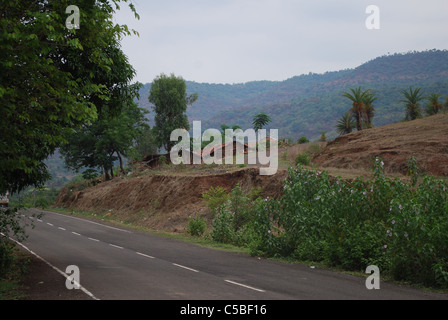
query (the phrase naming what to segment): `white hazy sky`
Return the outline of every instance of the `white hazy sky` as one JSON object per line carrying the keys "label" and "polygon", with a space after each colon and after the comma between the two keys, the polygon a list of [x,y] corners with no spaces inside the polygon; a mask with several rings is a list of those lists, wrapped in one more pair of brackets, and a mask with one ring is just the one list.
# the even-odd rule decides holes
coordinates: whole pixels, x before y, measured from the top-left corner
{"label": "white hazy sky", "polygon": [[[141,18],[137,21],[125,4],[116,15],[116,22],[127,25],[139,32],[140,36],[126,37],[122,42],[122,48],[137,72],[135,80],[143,83],[152,82],[156,75],[173,73],[187,80],[205,83],[239,83],[257,80],[285,80],[293,76],[311,72],[318,73],[356,67],[376,57],[390,53],[436,49],[448,49],[448,0],[250,0],[132,0]],[[365,9],[370,5],[376,5],[380,10],[380,30],[368,30],[365,25],[368,16]]]}

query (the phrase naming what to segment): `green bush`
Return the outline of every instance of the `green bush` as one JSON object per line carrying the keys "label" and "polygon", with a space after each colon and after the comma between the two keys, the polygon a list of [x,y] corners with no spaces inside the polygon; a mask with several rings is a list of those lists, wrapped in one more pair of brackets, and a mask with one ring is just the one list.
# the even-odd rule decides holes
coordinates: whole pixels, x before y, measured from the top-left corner
{"label": "green bush", "polygon": [[260,188],[253,188],[248,191],[243,190],[239,184],[234,187],[231,192],[225,196],[220,192],[217,193],[218,196],[213,203],[217,202],[222,203],[216,200],[226,199],[226,202],[221,204],[217,210],[213,224],[212,239],[218,242],[231,244],[239,246],[248,246],[253,240],[254,235],[252,223],[255,207],[255,203],[259,200]]}
{"label": "green bush", "polygon": [[207,222],[205,218],[202,218],[198,216],[195,218],[189,218],[189,222],[187,227],[187,231],[190,235],[199,237],[203,235],[204,234],[207,227]]}
{"label": "green bush", "polygon": [[230,212],[229,213],[223,205],[219,211],[218,211],[214,220],[213,219],[213,223],[212,240],[220,243],[224,243],[231,244],[235,238],[235,233],[233,227],[233,216]]}
{"label": "green bush", "polygon": [[302,154],[298,154],[295,161],[296,161],[296,165],[310,165],[311,161],[309,154],[305,153],[300,153]]}
{"label": "green bush", "polygon": [[309,139],[308,139],[304,136],[302,136],[302,137],[298,139],[297,143],[300,144],[305,144],[310,142]]}

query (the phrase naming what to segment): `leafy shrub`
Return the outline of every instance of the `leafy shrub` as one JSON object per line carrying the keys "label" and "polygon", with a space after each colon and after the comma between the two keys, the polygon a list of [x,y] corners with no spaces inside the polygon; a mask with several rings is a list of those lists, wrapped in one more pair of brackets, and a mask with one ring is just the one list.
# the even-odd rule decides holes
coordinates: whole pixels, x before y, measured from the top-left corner
{"label": "leafy shrub", "polygon": [[248,191],[243,190],[239,184],[234,187],[231,192],[225,196],[220,192],[216,192],[216,188],[214,191],[218,196],[212,203],[222,203],[218,200],[228,199],[219,206],[213,223],[212,239],[218,242],[232,244],[239,246],[246,246],[253,241],[254,233],[251,223],[253,220],[255,205],[259,198],[258,197],[261,191],[261,188],[253,188]]}
{"label": "leafy shrub", "polygon": [[199,237],[203,235],[204,234],[207,227],[207,222],[205,218],[202,218],[198,216],[195,218],[189,218],[189,223],[187,227],[187,231],[190,235]]}
{"label": "leafy shrub", "polygon": [[210,190],[202,194],[202,197],[206,202],[210,210],[215,214],[219,211],[220,207],[226,203],[229,198],[229,194],[227,192],[223,187],[219,186],[215,187],[213,187],[209,189]]}
{"label": "leafy shrub", "polygon": [[212,240],[221,243],[232,243],[234,238],[233,220],[233,215],[225,209],[224,205],[217,213],[215,219],[214,218],[213,223]]}
{"label": "leafy shrub", "polygon": [[309,154],[305,153],[300,153],[302,154],[298,154],[295,161],[296,161],[296,165],[310,165],[311,161]]}
{"label": "leafy shrub", "polygon": [[305,144],[311,142],[304,136],[302,136],[302,137],[298,139],[297,143],[300,144]]}

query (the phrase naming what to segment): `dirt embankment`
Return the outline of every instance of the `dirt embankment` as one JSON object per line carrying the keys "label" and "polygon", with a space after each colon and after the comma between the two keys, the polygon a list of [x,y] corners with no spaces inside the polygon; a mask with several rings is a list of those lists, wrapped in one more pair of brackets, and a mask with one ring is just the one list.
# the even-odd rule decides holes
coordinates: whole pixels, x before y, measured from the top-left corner
{"label": "dirt embankment", "polygon": [[406,174],[408,170],[408,160],[411,156],[415,156],[419,167],[428,174],[438,176],[448,177],[448,114],[442,114],[412,121],[394,124],[357,132],[340,137],[331,142],[313,159],[314,163],[324,168],[362,169],[371,170],[375,157],[379,156],[384,160],[386,172]]}
{"label": "dirt embankment", "polygon": [[96,186],[77,191],[65,187],[61,192],[55,206],[70,208],[74,210],[91,211],[99,214],[114,215],[124,221],[137,222],[153,229],[173,232],[182,232],[188,223],[188,218],[198,215],[205,216],[208,211],[205,203],[202,199],[202,194],[212,187],[222,186],[229,191],[239,183],[244,188],[263,187],[262,196],[276,197],[280,195],[282,190],[282,183],[287,174],[283,169],[273,176],[261,176],[258,169],[252,168],[247,168],[222,174],[200,176],[184,175],[170,175],[156,174],[137,177],[120,177],[110,181],[101,183]]}

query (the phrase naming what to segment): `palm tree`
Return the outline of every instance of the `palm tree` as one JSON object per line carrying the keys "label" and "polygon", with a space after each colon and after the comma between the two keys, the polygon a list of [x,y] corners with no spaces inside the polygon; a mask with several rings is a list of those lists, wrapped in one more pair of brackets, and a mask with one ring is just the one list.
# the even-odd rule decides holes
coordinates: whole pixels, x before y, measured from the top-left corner
{"label": "palm tree", "polygon": [[443,103],[442,105],[439,101],[440,97],[440,94],[432,93],[427,97],[427,99],[429,102],[427,105],[425,110],[427,115],[429,116],[434,115],[439,113],[443,107]]}
{"label": "palm tree", "polygon": [[373,105],[373,104],[378,98],[375,94],[368,92],[365,97],[364,102],[364,116],[365,124],[367,128],[372,128],[373,126],[372,122],[375,115],[375,109]]}
{"label": "palm tree", "polygon": [[360,87],[356,89],[350,89],[351,93],[349,92],[345,92],[341,95],[351,100],[353,104],[353,105],[350,111],[353,115],[356,121],[356,126],[358,131],[362,130],[363,117],[364,111],[364,102],[366,98],[370,93],[370,91],[369,90],[363,91],[361,87]]}
{"label": "palm tree", "polygon": [[353,114],[351,112],[347,112],[339,119],[337,125],[336,124],[336,129],[340,136],[351,133],[355,128],[356,126],[356,122],[353,118]]}
{"label": "palm tree", "polygon": [[420,101],[424,100],[423,93],[420,92],[422,88],[418,88],[414,89],[411,87],[407,90],[409,91],[403,90],[402,91],[402,92],[405,97],[405,99],[400,101],[406,104],[406,114],[405,121],[414,120],[418,118],[421,118],[422,116],[420,108]]}
{"label": "palm tree", "polygon": [[253,120],[253,122],[254,130],[257,131],[261,130],[262,128],[270,122],[271,122],[271,118],[263,112],[256,115],[255,116]]}

